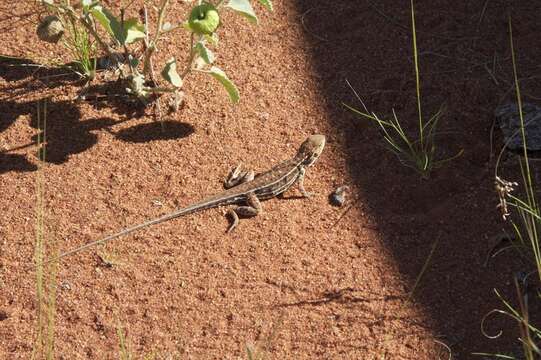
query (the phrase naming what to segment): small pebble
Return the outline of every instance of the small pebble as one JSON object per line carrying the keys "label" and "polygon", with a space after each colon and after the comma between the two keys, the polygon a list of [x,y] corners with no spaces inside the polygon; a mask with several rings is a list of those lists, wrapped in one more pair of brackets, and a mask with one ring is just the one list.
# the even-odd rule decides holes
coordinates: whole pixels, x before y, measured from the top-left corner
{"label": "small pebble", "polygon": [[330,194],[329,199],[331,205],[339,207],[343,206],[346,200],[345,196],[348,189],[348,186],[344,185],[337,188],[334,192]]}

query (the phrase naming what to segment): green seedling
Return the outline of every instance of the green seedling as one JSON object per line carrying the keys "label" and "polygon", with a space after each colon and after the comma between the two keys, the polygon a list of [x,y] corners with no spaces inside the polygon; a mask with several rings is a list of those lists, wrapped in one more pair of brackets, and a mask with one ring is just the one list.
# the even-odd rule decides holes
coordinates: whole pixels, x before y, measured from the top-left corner
{"label": "green seedling", "polygon": [[68,30],[68,36],[66,37],[64,46],[71,51],[71,53],[74,59],[74,64],[71,68],[82,78],[91,81],[95,78],[97,62],[96,53],[97,55],[96,48],[89,35],[87,30],[77,23],[69,19],[69,22],[66,27]]}
{"label": "green seedling", "polygon": [[452,157],[443,159],[437,159],[435,138],[437,134],[436,130],[443,111],[443,107],[427,121],[424,121],[421,107],[420,76],[416,35],[415,16],[413,0],[411,0],[411,11],[414,61],[416,80],[416,87],[418,118],[418,134],[414,137],[408,135],[403,128],[393,108],[393,118],[389,120],[382,120],[374,112],[369,112],[359,95],[346,79],[347,84],[351,89],[364,108],[364,112],[357,109],[347,104],[343,104],[346,108],[355,113],[376,123],[382,131],[384,139],[390,151],[396,155],[402,164],[412,168],[420,174],[422,178],[428,178],[431,172],[436,168],[449,161],[454,159],[462,154],[462,150]]}
{"label": "green seedling", "polygon": [[[117,14],[107,8],[98,0],[83,0],[76,6],[67,1],[42,0],[42,4],[46,7],[50,14],[38,25],[38,34],[41,40],[57,43],[68,29],[70,40],[65,42],[73,54],[79,71],[87,79],[92,79],[95,72],[95,47],[105,54],[117,70],[121,79],[126,83],[126,91],[147,104],[155,94],[172,93],[174,97],[177,109],[184,96],[182,90],[187,76],[194,71],[210,75],[224,87],[233,103],[238,102],[240,98],[238,89],[222,69],[214,65],[216,56],[210,48],[218,45],[218,31],[221,24],[221,12],[227,9],[234,11],[254,23],[259,22],[249,0],[236,0],[198,1],[191,9],[184,23],[173,25],[165,21],[170,0],[161,0],[157,7],[158,18],[153,35],[151,37],[147,8],[142,9],[145,16],[145,24],[140,23],[137,18],[125,18],[125,7]],[[178,64],[175,58],[170,58],[160,72],[162,80],[156,79],[152,57],[164,35],[183,28],[190,32],[190,41],[186,63],[182,65]],[[268,0],[258,0],[267,9],[272,11],[272,2]],[[137,51],[140,42],[144,43],[142,53]]]}

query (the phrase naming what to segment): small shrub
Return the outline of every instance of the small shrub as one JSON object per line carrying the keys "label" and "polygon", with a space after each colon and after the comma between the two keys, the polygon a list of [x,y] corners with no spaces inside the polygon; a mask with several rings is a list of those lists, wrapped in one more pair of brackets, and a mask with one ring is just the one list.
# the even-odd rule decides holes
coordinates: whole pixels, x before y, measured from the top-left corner
{"label": "small shrub", "polygon": [[[147,104],[153,95],[167,93],[173,94],[175,102],[173,108],[177,110],[183,99],[182,87],[187,76],[195,71],[210,75],[223,85],[233,103],[239,102],[239,91],[223,70],[213,64],[216,57],[210,48],[218,45],[217,32],[221,25],[221,12],[227,9],[246,17],[251,23],[257,23],[258,20],[249,0],[209,1],[198,1],[190,11],[185,22],[173,25],[165,21],[170,0],[161,0],[157,8],[158,18],[153,35],[151,34],[147,8],[141,9],[145,16],[145,24],[140,23],[137,18],[125,18],[125,8],[120,9],[120,14],[116,15],[98,0],[83,0],[76,6],[67,1],[42,0],[41,2],[49,14],[40,23],[37,28],[38,36],[41,40],[57,44],[61,38],[67,38],[63,44],[74,56],[78,73],[89,80],[93,79],[96,67],[96,53],[98,49],[106,55],[108,61],[117,71],[121,80],[126,82],[125,91]],[[157,79],[154,71],[153,56],[163,36],[179,29],[190,32],[190,42],[186,63],[179,72],[179,65],[173,56],[169,59],[160,73],[163,81]],[[271,0],[258,0],[267,10],[272,10]],[[141,41],[144,45],[142,53],[138,53],[136,49]]]}

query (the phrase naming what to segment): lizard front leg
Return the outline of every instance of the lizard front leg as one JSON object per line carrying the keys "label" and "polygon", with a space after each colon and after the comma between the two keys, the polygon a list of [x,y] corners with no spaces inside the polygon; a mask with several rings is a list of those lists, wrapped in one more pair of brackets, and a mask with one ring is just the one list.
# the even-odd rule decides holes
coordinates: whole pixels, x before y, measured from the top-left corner
{"label": "lizard front leg", "polygon": [[299,172],[299,176],[297,180],[297,181],[299,188],[300,191],[303,197],[308,198],[312,197],[314,194],[315,193],[308,192],[305,190],[304,185],[304,179],[306,171],[307,170],[303,167],[302,167]]}
{"label": "lizard front leg", "polygon": [[243,171],[243,167],[241,163],[231,170],[224,182],[224,188],[228,189],[238,185],[245,182],[251,181],[254,179],[255,175],[253,170],[247,171]]}
{"label": "lizard front leg", "polygon": [[228,210],[226,215],[230,216],[232,220],[227,232],[228,233],[237,227],[239,223],[239,216],[244,218],[249,217],[253,217],[257,215],[262,212],[262,207],[260,201],[254,193],[247,194],[246,206],[239,206],[233,209]]}

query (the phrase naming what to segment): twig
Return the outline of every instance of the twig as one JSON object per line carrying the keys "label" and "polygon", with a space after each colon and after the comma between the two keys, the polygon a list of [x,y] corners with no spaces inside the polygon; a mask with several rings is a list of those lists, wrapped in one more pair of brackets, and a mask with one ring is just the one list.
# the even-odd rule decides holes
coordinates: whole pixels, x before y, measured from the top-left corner
{"label": "twig", "polygon": [[413,297],[416,289],[428,267],[439,242],[439,241],[441,237],[441,233],[439,233],[437,238],[432,246],[432,247],[428,256],[420,272],[417,277],[413,287],[408,297],[410,301]]}

